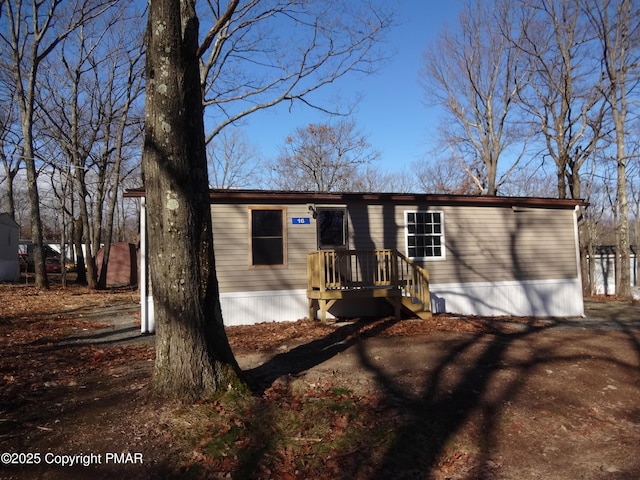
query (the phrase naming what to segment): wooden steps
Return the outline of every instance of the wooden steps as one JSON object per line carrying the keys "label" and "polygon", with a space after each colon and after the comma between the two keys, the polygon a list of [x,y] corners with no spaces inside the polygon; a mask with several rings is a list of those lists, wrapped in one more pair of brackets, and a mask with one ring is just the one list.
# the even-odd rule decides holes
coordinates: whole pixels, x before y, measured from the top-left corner
{"label": "wooden steps", "polygon": [[403,309],[408,316],[426,319],[431,317],[430,306],[429,277],[427,269],[416,264],[403,254],[394,249],[374,249],[372,250],[320,250],[309,253],[307,257],[307,267],[308,286],[307,291],[309,318],[316,318],[316,313],[319,309],[321,322],[326,322],[327,312],[338,300],[347,300],[351,298],[384,298],[394,306],[394,315],[399,320]]}
{"label": "wooden steps", "polygon": [[422,303],[411,297],[403,296],[402,299],[402,310],[407,314],[412,316],[416,316],[422,319],[428,319],[432,318],[432,313],[429,305],[423,305]]}

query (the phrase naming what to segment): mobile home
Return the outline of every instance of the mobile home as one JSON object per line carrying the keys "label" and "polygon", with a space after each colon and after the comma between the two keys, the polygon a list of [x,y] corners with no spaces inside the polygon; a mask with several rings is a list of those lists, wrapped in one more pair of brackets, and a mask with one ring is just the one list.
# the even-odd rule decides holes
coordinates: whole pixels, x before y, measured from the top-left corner
{"label": "mobile home", "polygon": [[[581,316],[584,312],[578,252],[577,213],[583,202],[576,200],[447,195],[376,193],[326,193],[248,190],[212,190],[210,196],[217,272],[224,320],[227,325],[294,320],[306,317],[322,318],[398,314],[410,310],[421,316],[442,312],[491,316]],[[144,197],[143,190],[128,191],[129,197]]]}

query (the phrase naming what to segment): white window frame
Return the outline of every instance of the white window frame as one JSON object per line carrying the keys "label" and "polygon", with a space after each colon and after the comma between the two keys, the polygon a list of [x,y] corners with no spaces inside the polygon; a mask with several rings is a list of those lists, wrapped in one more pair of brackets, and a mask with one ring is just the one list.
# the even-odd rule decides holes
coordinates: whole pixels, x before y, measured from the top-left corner
{"label": "white window frame", "polygon": [[[446,260],[445,230],[444,221],[444,212],[441,210],[407,210],[404,212],[405,234],[404,236],[405,240],[405,252],[406,256],[414,260],[425,261],[439,261]],[[434,214],[440,214],[440,234],[424,234],[420,236],[440,237],[441,255],[437,256],[427,256],[417,257],[409,255],[409,237],[417,235],[409,233],[409,214],[419,214],[417,213]]]}

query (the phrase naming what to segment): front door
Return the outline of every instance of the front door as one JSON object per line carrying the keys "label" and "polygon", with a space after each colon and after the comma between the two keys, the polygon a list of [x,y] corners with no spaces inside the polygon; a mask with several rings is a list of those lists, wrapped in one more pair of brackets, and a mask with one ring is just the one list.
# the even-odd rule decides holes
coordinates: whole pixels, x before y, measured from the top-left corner
{"label": "front door", "polygon": [[348,248],[347,221],[347,213],[346,208],[340,207],[317,207],[316,210],[317,215],[316,218],[318,245],[318,249],[332,249],[339,250]]}

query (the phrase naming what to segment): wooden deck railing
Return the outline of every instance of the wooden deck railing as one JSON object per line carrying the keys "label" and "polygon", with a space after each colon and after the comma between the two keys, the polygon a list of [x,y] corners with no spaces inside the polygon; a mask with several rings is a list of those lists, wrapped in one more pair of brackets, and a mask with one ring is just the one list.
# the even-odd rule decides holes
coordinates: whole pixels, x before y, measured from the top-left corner
{"label": "wooden deck railing", "polygon": [[393,250],[319,250],[308,254],[308,262],[309,290],[343,290],[347,289],[396,286],[398,282],[397,273],[395,266]]}
{"label": "wooden deck railing", "polygon": [[418,265],[412,260],[401,253],[396,251],[398,259],[399,277],[403,289],[407,295],[416,299],[429,309],[430,305],[429,276],[428,270]]}
{"label": "wooden deck railing", "polygon": [[318,299],[324,320],[327,310],[334,301],[352,295],[378,297],[407,297],[422,305],[424,311],[429,311],[430,301],[428,271],[416,264],[412,260],[394,249],[377,249],[373,250],[318,250],[308,254],[308,297],[311,302]]}

